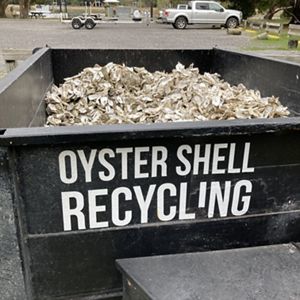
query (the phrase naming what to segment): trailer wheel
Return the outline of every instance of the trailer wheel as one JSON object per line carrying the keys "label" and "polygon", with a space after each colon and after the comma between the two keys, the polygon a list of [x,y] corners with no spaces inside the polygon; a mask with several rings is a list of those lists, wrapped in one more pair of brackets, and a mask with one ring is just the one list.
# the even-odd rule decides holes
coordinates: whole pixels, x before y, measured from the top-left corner
{"label": "trailer wheel", "polygon": [[88,18],[85,22],[85,28],[89,30],[93,29],[96,25],[95,21],[91,18]]}
{"label": "trailer wheel", "polygon": [[185,29],[187,25],[187,19],[185,17],[181,16],[179,17],[175,20],[175,21],[174,25],[176,29]]}
{"label": "trailer wheel", "polygon": [[73,29],[77,29],[76,30],[81,28],[83,25],[80,19],[78,18],[73,18],[72,22],[71,24]]}

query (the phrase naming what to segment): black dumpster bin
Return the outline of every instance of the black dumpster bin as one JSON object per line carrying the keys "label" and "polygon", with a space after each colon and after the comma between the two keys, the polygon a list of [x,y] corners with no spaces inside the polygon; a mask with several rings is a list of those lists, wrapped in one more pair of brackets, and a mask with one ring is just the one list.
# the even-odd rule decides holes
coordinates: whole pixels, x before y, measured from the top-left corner
{"label": "black dumpster bin", "polygon": [[[12,218],[15,222],[20,254],[15,249],[5,261],[18,260],[22,263],[27,299],[113,299],[121,296],[122,279],[115,266],[115,259],[256,246],[300,241],[300,118],[296,116],[300,111],[300,66],[219,49],[189,50],[97,50],[41,49],[0,82],[0,173],[1,206],[7,216],[5,241],[14,247],[15,239]],[[263,95],[278,95],[283,104],[288,106],[292,114],[290,118],[180,123],[172,124],[95,126],[49,128],[42,127],[46,119],[43,98],[52,83],[60,84],[64,78],[80,72],[84,67],[111,62],[137,66],[144,66],[150,70],[172,70],[178,61],[186,65],[193,64],[203,72],[219,72],[225,80],[233,84],[243,83],[249,88],[259,89]],[[20,273],[19,268],[13,268],[12,273]]]}

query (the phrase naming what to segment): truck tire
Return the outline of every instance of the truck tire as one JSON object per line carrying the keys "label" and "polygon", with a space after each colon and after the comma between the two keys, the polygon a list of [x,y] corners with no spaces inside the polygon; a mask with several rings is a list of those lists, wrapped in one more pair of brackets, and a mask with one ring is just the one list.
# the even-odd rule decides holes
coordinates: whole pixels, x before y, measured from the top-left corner
{"label": "truck tire", "polygon": [[71,26],[72,24],[72,28],[77,30],[81,28],[83,25],[80,19],[81,18],[73,18],[72,21]]}
{"label": "truck tire", "polygon": [[86,19],[85,24],[85,28],[89,30],[92,30],[96,25],[95,21],[91,18],[87,18],[89,19]]}
{"label": "truck tire", "polygon": [[234,28],[238,27],[239,23],[238,19],[235,17],[231,17],[227,19],[226,24],[226,28]]}
{"label": "truck tire", "polygon": [[178,17],[175,21],[174,25],[176,29],[181,29],[181,30],[186,28],[187,24],[188,23],[186,18],[182,16]]}

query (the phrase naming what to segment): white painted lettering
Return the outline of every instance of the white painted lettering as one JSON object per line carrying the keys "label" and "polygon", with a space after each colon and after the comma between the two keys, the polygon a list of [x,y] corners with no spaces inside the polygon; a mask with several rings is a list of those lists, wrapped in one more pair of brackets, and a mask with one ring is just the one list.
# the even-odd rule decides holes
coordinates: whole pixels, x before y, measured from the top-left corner
{"label": "white painted lettering", "polygon": [[[77,226],[79,230],[86,229],[84,212],[83,214],[82,210],[84,207],[84,199],[83,195],[79,192],[73,191],[69,191],[67,192],[63,192],[61,193],[62,205],[63,225],[64,231],[68,231],[72,230],[72,226],[71,217],[76,217],[77,222]],[[75,205],[72,209],[71,207],[71,199],[75,200]]]}
{"label": "white painted lettering", "polygon": [[104,171],[101,171],[97,174],[99,174],[99,178],[104,181],[108,181],[112,180],[115,176],[115,170],[113,166],[105,159],[105,156],[107,156],[111,158],[114,158],[115,156],[114,152],[110,149],[106,148],[99,151],[98,158],[101,165],[105,168],[106,168],[108,174],[106,175]]}
{"label": "white painted lettering", "polygon": [[185,176],[189,174],[191,171],[191,165],[189,161],[183,154],[183,152],[190,154],[192,153],[192,148],[188,145],[182,145],[178,148],[177,153],[177,158],[181,161],[184,166],[177,166],[176,169],[176,173],[181,176]]}
{"label": "white painted lettering", "polygon": [[135,173],[135,177],[136,179],[141,178],[147,178],[149,177],[149,173],[142,173],[141,170],[141,166],[146,166],[148,161],[146,160],[141,159],[141,154],[147,152],[149,152],[149,147],[136,147],[135,150],[135,163],[134,167]]}
{"label": "white painted lettering", "polygon": [[[166,177],[167,175],[167,166],[166,162],[168,155],[168,151],[166,147],[160,146],[154,146],[152,150],[152,160],[151,173],[151,177],[153,178],[158,176],[158,166],[160,166],[161,170],[160,176],[162,177]],[[160,160],[158,157],[160,153]]]}
{"label": "white painted lettering", "polygon": [[231,174],[240,173],[241,171],[241,169],[239,168],[234,168],[234,164],[235,154],[236,145],[235,143],[231,143],[230,145],[229,158],[228,169],[228,173]]}
{"label": "white painted lettering", "polygon": [[209,144],[208,143],[205,147],[205,152],[203,157],[200,156],[200,145],[195,145],[194,161],[193,168],[193,175],[198,175],[199,173],[199,164],[202,163],[203,163],[203,173],[204,175],[209,174],[209,165],[210,159],[211,145]]}
{"label": "white painted lettering", "polygon": [[153,197],[156,186],[157,185],[153,184],[151,185],[150,185],[146,196],[146,200],[144,197],[140,186],[134,186],[133,188],[139,205],[141,213],[141,223],[148,223],[148,213],[149,207]]}
{"label": "white painted lettering", "polygon": [[[62,151],[59,155],[59,168],[60,178],[63,183],[67,184],[71,184],[76,182],[78,178],[77,161],[76,155],[73,151],[65,150],[67,151]],[[67,165],[66,161],[67,157],[69,159],[70,167],[70,175],[68,178],[67,171]]]}
{"label": "white painted lettering", "polygon": [[166,183],[159,186],[157,193],[157,215],[159,220],[164,221],[170,221],[175,218],[176,214],[176,206],[170,206],[170,209],[169,214],[165,214],[165,191],[169,191],[171,197],[177,196],[176,195],[176,188],[174,184]]}
{"label": "white painted lettering", "polygon": [[85,180],[86,182],[90,182],[92,181],[91,177],[92,179],[91,172],[92,174],[92,169],[95,159],[97,151],[97,150],[95,149],[91,150],[91,152],[88,161],[83,150],[78,150],[77,152],[79,156],[81,163],[84,169],[85,175]]}
{"label": "white painted lettering", "polygon": [[219,162],[225,161],[225,156],[221,156],[219,153],[220,150],[222,149],[226,149],[228,146],[228,144],[215,144],[214,146],[213,161],[212,170],[212,174],[223,174],[225,173],[225,169],[219,169],[218,166]]}
{"label": "white painted lettering", "polygon": [[235,216],[241,216],[247,213],[249,208],[251,196],[250,195],[246,196],[242,196],[241,201],[242,203],[243,201],[243,206],[241,210],[238,209],[239,202],[241,189],[243,187],[247,188],[246,189],[246,193],[251,193],[252,191],[252,185],[251,181],[247,180],[242,180],[237,182],[234,188],[233,198],[232,209],[232,214]]}
{"label": "white painted lettering", "polygon": [[103,196],[107,196],[108,194],[108,190],[106,189],[100,189],[96,190],[90,190],[88,191],[89,211],[89,224],[90,228],[94,229],[97,228],[105,228],[109,226],[109,223],[106,221],[101,221],[101,222],[97,220],[98,213],[107,211],[106,210],[106,206],[104,205],[97,205],[97,197]]}
{"label": "white painted lettering", "polygon": [[242,172],[245,173],[252,173],[254,172],[254,168],[252,167],[248,167],[249,161],[250,147],[250,143],[248,142],[249,143],[245,143],[244,154],[243,159],[243,163]]}
{"label": "white painted lettering", "polygon": [[179,220],[186,220],[195,219],[195,213],[187,213],[187,183],[181,183],[180,185],[180,189],[179,208]]}
{"label": "white painted lettering", "polygon": [[201,208],[205,208],[206,198],[207,182],[200,182],[199,192],[199,196],[198,207]]}
{"label": "white painted lettering", "polygon": [[123,180],[128,179],[128,154],[133,152],[133,148],[117,148],[116,151],[116,153],[121,154],[121,177]]}
{"label": "white painted lettering", "polygon": [[216,200],[217,200],[220,214],[220,217],[226,217],[228,213],[229,198],[230,196],[231,182],[226,180],[224,190],[224,196],[223,198],[221,186],[219,182],[212,182],[211,185],[210,195],[208,213],[208,218],[212,218],[214,217]]}
{"label": "white painted lettering", "polygon": [[119,226],[125,226],[129,224],[132,218],[132,212],[127,210],[125,211],[125,215],[124,219],[120,219],[120,195],[124,194],[124,199],[125,201],[132,200],[132,194],[129,188],[123,187],[119,187],[121,188],[116,188],[112,193],[112,221],[114,225]]}

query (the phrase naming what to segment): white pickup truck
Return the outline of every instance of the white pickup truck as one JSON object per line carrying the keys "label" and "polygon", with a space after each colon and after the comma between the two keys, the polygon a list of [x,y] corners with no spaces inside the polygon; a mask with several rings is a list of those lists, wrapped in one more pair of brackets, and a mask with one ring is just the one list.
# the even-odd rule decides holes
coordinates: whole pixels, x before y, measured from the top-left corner
{"label": "white pickup truck", "polygon": [[241,11],[235,10],[226,9],[217,2],[211,1],[190,1],[188,5],[187,9],[166,9],[163,14],[164,22],[167,23],[172,24],[174,28],[179,29],[185,29],[187,25],[198,24],[220,25],[229,28],[233,28],[237,27],[240,23],[243,16]]}

